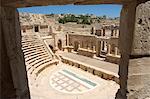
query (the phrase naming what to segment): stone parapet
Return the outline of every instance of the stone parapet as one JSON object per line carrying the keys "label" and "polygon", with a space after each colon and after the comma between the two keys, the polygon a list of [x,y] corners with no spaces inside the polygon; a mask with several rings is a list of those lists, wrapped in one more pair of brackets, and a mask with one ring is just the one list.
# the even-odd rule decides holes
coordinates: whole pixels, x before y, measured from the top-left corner
{"label": "stone parapet", "polygon": [[112,54],[107,54],[106,57],[105,61],[117,64],[119,64],[120,60],[120,56],[110,55]]}
{"label": "stone parapet", "polygon": [[65,57],[62,56],[61,59],[62,57],[62,62],[68,64],[72,66],[73,63],[73,67],[74,66],[81,69],[85,71],[89,71],[87,72],[94,74],[92,75],[96,75],[104,79],[108,80],[112,80],[116,82],[117,83],[119,83],[119,78],[118,74],[112,73],[114,72],[109,71],[99,68],[86,64],[79,61],[78,61]]}
{"label": "stone parapet", "polygon": [[95,53],[96,55],[96,52],[92,50],[81,48],[78,49],[78,54],[81,55],[89,57],[93,57],[94,55]]}

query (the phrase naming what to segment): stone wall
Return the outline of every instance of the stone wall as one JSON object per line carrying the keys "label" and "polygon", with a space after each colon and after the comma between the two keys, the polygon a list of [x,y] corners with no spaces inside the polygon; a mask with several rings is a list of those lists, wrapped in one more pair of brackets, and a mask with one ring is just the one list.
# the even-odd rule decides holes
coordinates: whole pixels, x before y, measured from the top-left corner
{"label": "stone wall", "polygon": [[23,53],[21,49],[21,35],[19,23],[19,16],[17,11],[16,8],[6,7],[2,7],[1,10],[1,34],[2,32],[1,37],[2,37],[1,42],[2,46],[1,47],[2,57],[1,62],[2,62],[0,66],[1,68],[0,72],[1,70],[0,80],[1,86],[0,91],[1,89],[0,98],[3,99],[29,99],[30,97],[29,93],[28,82],[27,77],[25,64],[23,56]]}
{"label": "stone wall", "polygon": [[104,69],[97,68],[94,66],[83,63],[79,61],[74,60],[66,57],[61,56],[62,62],[66,64],[69,64],[70,66],[74,66],[81,69],[90,73],[98,76],[106,80],[112,80],[116,82],[117,83],[119,83],[119,79],[118,75],[109,71],[109,72],[106,70],[102,70]]}
{"label": "stone wall", "polygon": [[54,45],[56,49],[58,49],[58,45],[59,39],[62,43],[62,47],[66,46],[66,34],[62,32],[58,32],[53,34],[54,40]]}
{"label": "stone wall", "polygon": [[89,35],[81,35],[69,34],[69,45],[74,46],[75,46],[75,42],[78,42],[79,43],[81,48],[85,48],[85,49],[89,48],[89,49],[93,50],[93,46],[96,46],[96,41],[95,36]]}
{"label": "stone wall", "polygon": [[123,5],[123,8],[121,12],[120,29],[120,45],[121,57],[119,69],[120,83],[120,91],[119,89],[117,95],[117,99],[146,99],[150,98],[150,92],[149,87],[150,83],[150,76],[149,74],[150,68],[149,69],[150,64],[150,53],[149,55],[150,47],[150,41],[149,34],[150,28],[149,24],[150,20],[149,21],[150,13],[150,5],[149,1],[144,3],[144,0],[142,4],[140,1],[134,1]]}
{"label": "stone wall", "polygon": [[96,52],[93,50],[86,49],[80,48],[78,50],[78,54],[81,55],[82,55],[93,58],[93,56],[94,56]]}
{"label": "stone wall", "polygon": [[146,1],[148,2],[142,3],[137,5],[136,10],[135,27],[135,29],[133,35],[133,40],[131,52],[128,70],[128,77],[127,88],[129,93],[128,95],[129,99],[133,99],[137,98],[138,99],[143,99],[150,98],[150,62],[150,1]]}

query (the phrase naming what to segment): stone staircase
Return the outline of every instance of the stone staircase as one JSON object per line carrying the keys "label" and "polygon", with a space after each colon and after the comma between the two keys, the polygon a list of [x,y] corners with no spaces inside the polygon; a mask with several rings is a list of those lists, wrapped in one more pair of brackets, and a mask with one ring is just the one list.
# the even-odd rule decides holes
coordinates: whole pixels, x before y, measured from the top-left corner
{"label": "stone staircase", "polygon": [[47,67],[51,66],[53,64],[57,64],[58,62],[58,61],[54,59],[52,55],[49,51],[49,50],[38,34],[34,33],[30,34],[29,33],[27,34],[22,34],[22,49],[24,54],[26,66],[26,69],[28,73],[28,78],[31,80],[28,82],[34,82],[34,79],[35,81],[39,73]]}

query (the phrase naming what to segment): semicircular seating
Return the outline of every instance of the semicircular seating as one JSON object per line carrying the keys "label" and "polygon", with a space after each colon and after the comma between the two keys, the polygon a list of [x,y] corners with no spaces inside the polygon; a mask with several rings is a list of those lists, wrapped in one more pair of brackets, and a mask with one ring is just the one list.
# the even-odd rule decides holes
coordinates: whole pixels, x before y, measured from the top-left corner
{"label": "semicircular seating", "polygon": [[[28,75],[33,76],[31,75],[36,76],[37,76],[37,72],[38,74],[40,70],[41,71],[43,68],[47,67],[52,64],[55,63],[52,59],[52,55],[51,54],[46,47],[46,46],[39,36],[39,35],[32,33],[34,34],[22,34],[22,48],[24,55],[26,66],[28,73]],[[35,77],[34,79],[36,79]]]}

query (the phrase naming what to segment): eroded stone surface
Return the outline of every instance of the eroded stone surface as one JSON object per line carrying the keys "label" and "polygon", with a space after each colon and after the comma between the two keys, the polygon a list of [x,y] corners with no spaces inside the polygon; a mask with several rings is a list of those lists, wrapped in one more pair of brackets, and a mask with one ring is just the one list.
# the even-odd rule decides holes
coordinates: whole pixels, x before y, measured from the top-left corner
{"label": "eroded stone surface", "polygon": [[147,59],[146,57],[144,58],[134,59],[130,60],[129,67],[130,65],[128,75],[128,90],[130,94],[129,95],[129,99],[145,99],[146,97],[150,97],[150,89],[149,91],[150,87],[149,89],[150,81],[150,72],[149,74],[150,66],[150,60],[149,56]]}
{"label": "eroded stone surface", "polygon": [[135,28],[134,37],[132,50],[132,54],[135,55],[150,55],[150,1],[149,1],[145,3],[143,3],[137,6],[136,11],[136,17]]}
{"label": "eroded stone surface", "polygon": [[17,97],[18,98],[22,99],[26,98],[27,99],[29,98],[29,94],[27,77],[26,73],[24,60],[23,55],[21,48],[21,38],[19,24],[19,17],[18,13],[15,8],[3,7],[2,6],[1,13],[2,25],[1,23],[2,30],[1,28],[2,35],[1,35],[3,39],[1,41],[2,45],[3,43],[1,51],[3,52],[2,57],[2,64],[0,65],[2,69],[1,71],[2,73],[0,81],[2,84],[2,93],[0,94],[0,98],[3,99],[12,99]]}

